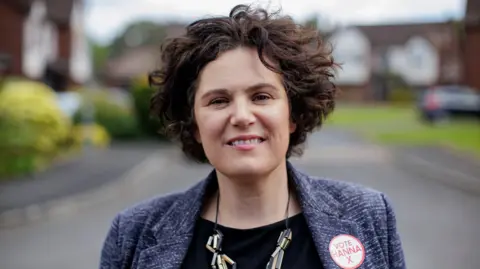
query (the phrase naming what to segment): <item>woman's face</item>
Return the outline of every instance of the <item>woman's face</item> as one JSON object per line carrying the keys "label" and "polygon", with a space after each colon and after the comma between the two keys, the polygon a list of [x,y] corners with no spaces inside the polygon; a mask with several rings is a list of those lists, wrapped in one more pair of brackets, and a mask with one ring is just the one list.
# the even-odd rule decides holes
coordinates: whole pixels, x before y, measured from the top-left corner
{"label": "woman's face", "polygon": [[197,128],[196,139],[202,145],[206,155],[212,165],[221,173],[228,177],[238,177],[266,175],[285,162],[290,133],[294,131],[296,126],[290,121],[289,104],[288,98],[280,76],[266,68],[261,62],[255,49],[245,48],[238,48],[222,54],[214,61],[205,66],[201,73],[194,104],[194,111]]}

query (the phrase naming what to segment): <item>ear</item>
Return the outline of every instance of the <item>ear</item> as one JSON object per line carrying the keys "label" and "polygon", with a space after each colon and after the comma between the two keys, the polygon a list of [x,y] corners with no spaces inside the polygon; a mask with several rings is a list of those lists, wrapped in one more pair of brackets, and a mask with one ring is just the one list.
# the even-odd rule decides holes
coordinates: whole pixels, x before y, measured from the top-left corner
{"label": "ear", "polygon": [[197,143],[202,144],[201,139],[201,138],[198,126],[196,122],[195,113],[195,106],[191,111],[191,115],[193,122],[192,121],[192,126],[191,128],[193,129],[194,139],[195,139]]}
{"label": "ear", "polygon": [[289,127],[290,133],[292,133],[296,131],[296,127],[297,127],[296,123],[295,123],[291,120],[290,119]]}
{"label": "ear", "polygon": [[198,128],[195,128],[194,135],[195,140],[200,144],[202,144],[201,139],[201,138]]}

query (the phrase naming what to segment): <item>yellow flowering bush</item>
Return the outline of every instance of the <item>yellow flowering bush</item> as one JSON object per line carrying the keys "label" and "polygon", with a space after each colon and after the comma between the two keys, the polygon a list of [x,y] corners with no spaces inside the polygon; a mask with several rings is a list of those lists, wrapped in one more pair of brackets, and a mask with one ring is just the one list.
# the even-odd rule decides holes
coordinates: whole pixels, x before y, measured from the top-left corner
{"label": "yellow flowering bush", "polygon": [[71,124],[68,118],[63,113],[58,104],[55,93],[47,86],[39,82],[23,80],[15,80],[2,84],[0,95],[0,175],[14,173],[19,171],[33,171],[47,164],[59,151],[68,138]]}
{"label": "yellow flowering bush", "polygon": [[111,139],[109,134],[105,127],[95,123],[90,124],[85,124],[75,125],[72,129],[71,138],[73,139],[73,143],[76,148],[80,147],[83,145],[90,145],[96,148],[105,148],[109,146]]}
{"label": "yellow flowering bush", "polygon": [[115,95],[104,90],[100,90],[90,94],[84,93],[82,97],[82,104],[80,108],[74,116],[74,122],[77,124],[81,124],[85,123],[85,119],[82,118],[86,112],[91,114],[93,121],[99,125],[104,127],[112,139],[132,139],[138,137],[139,133],[138,123],[135,112],[131,106],[127,104],[123,104],[119,101],[115,101]]}

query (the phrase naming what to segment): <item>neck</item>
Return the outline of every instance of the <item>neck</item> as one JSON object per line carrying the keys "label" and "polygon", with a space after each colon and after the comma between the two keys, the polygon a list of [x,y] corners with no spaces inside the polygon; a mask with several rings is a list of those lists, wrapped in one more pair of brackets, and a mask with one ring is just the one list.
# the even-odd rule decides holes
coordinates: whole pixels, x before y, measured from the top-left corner
{"label": "neck", "polygon": [[[284,163],[267,175],[258,178],[240,179],[235,179],[229,178],[217,171],[220,197],[218,223],[224,226],[241,229],[247,229],[262,226],[283,220],[286,218],[286,209],[289,197],[288,178],[286,164]],[[217,200],[215,195],[208,204],[206,213],[204,214],[205,218],[215,221],[216,207]],[[288,212],[290,217],[300,211],[296,199],[291,192]]]}

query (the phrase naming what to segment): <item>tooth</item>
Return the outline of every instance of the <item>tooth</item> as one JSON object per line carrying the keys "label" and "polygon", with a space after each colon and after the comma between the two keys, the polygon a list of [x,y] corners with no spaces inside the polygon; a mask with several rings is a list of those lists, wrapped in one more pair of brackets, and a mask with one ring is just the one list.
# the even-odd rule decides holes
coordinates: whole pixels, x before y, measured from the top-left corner
{"label": "tooth", "polygon": [[255,138],[256,139],[241,140],[237,140],[232,142],[232,145],[236,146],[236,145],[253,144],[257,144],[261,143],[261,139]]}

